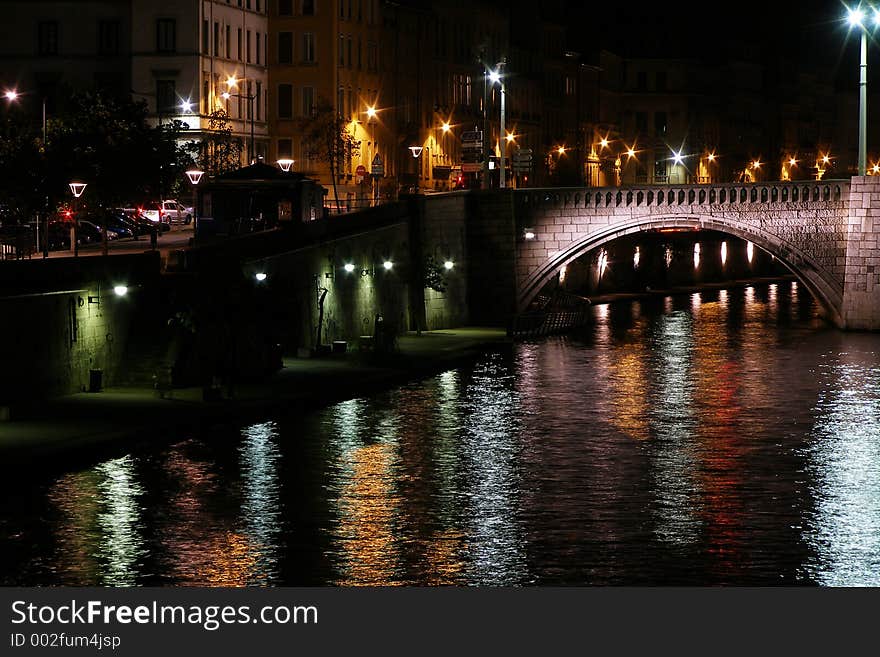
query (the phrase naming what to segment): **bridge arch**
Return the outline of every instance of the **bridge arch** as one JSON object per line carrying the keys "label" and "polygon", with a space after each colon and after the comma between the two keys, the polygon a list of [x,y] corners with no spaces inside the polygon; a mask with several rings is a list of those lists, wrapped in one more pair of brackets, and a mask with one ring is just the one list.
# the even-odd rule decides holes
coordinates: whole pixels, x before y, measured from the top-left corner
{"label": "bridge arch", "polygon": [[832,322],[840,326],[842,321],[843,289],[812,257],[773,234],[751,223],[744,223],[733,218],[687,214],[671,214],[639,217],[597,229],[587,235],[575,240],[552,254],[536,267],[521,277],[517,302],[518,312],[523,312],[547,283],[554,278],[562,266],[607,243],[628,235],[664,228],[686,228],[715,231],[749,241],[777,258],[811,293],[818,301]]}

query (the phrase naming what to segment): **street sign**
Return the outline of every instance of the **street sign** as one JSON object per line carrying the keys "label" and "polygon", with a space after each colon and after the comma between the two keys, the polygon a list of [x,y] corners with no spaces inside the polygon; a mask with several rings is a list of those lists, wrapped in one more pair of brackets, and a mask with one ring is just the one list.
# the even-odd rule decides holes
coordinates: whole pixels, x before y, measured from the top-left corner
{"label": "street sign", "polygon": [[356,175],[360,177],[362,177],[366,175],[366,167],[363,165],[358,165],[356,169]]}
{"label": "street sign", "polygon": [[371,175],[376,176],[383,177],[385,172],[384,166],[384,162],[378,153],[374,157],[371,164]]}
{"label": "street sign", "polygon": [[482,162],[474,163],[469,163],[463,162],[461,165],[462,172],[467,173],[471,173],[478,172],[482,170]]}
{"label": "street sign", "polygon": [[477,144],[481,145],[483,140],[482,135],[482,131],[466,131],[462,133],[461,139],[463,146],[468,143]]}
{"label": "street sign", "polygon": [[533,152],[531,148],[521,148],[513,152],[512,157],[512,164],[514,172],[519,173],[527,173],[531,170],[532,164],[532,158]]}

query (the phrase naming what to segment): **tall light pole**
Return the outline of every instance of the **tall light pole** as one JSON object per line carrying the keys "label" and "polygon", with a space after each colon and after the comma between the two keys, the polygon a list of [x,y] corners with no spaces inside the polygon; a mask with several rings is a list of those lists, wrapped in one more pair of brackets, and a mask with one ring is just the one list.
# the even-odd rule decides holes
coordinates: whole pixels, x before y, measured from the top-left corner
{"label": "tall light pole", "polygon": [[502,68],[506,63],[506,59],[502,59],[497,65],[496,69],[490,73],[490,79],[493,84],[500,83],[500,130],[499,134],[500,150],[499,188],[505,188],[505,161],[506,149],[505,110],[505,105],[506,89],[503,79]]}
{"label": "tall light pole", "polygon": [[[243,98],[248,101],[248,112],[250,120],[250,141],[249,150],[250,160],[256,161],[254,146],[254,125],[255,115],[253,103],[255,95],[249,94],[231,93],[228,91],[221,94],[221,97],[227,100],[232,97]],[[238,88],[238,81],[233,76],[226,80],[226,85],[230,88]]]}
{"label": "tall light pole", "polygon": [[[854,9],[849,9],[847,19],[851,29],[858,28],[860,32],[860,71],[859,94],[859,133],[858,176],[865,176],[867,168],[867,43],[867,30],[865,13],[860,5]],[[875,27],[880,24],[880,10],[873,8],[873,22]]]}

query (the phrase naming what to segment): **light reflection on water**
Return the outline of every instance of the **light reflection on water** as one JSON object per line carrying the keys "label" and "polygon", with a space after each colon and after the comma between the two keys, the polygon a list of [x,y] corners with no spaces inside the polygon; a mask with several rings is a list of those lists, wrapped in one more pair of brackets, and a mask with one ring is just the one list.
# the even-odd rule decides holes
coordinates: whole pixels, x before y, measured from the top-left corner
{"label": "light reflection on water", "polygon": [[790,283],[595,307],[594,325],[576,335],[523,343],[485,356],[480,362],[373,396],[340,403],[303,417],[289,417],[187,439],[155,452],[134,452],[87,469],[18,486],[2,501],[0,581],[5,584],[409,585],[416,584],[520,585],[537,584],[767,584],[880,585],[880,335],[838,333],[818,321],[815,305]]}

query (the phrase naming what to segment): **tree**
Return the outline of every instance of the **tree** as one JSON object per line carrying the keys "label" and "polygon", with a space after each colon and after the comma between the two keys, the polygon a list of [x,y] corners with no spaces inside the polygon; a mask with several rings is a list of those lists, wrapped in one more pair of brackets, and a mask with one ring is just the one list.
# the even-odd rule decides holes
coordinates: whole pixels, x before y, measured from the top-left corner
{"label": "tree", "polygon": [[69,94],[48,119],[46,141],[43,145],[38,121],[22,112],[10,113],[3,126],[0,148],[0,198],[13,205],[21,216],[30,216],[45,209],[51,212],[70,199],[68,183],[77,178],[89,184],[84,203],[94,206],[116,207],[146,200],[160,198],[181,181],[188,159],[179,142],[186,124],[174,120],[155,127],[149,124],[146,104],[87,91]]}
{"label": "tree", "polygon": [[356,139],[353,131],[348,128],[348,123],[334,108],[331,102],[320,96],[312,116],[300,120],[299,124],[303,137],[303,148],[309,157],[328,164],[335,197],[339,209],[336,179],[345,162],[357,156],[360,151],[360,141]]}
{"label": "tree", "polygon": [[243,143],[241,139],[233,136],[232,130],[227,112],[223,109],[218,109],[208,115],[208,132],[198,141],[190,142],[186,147],[187,151],[207,175],[213,177],[237,169],[241,166],[241,158],[243,150]]}

